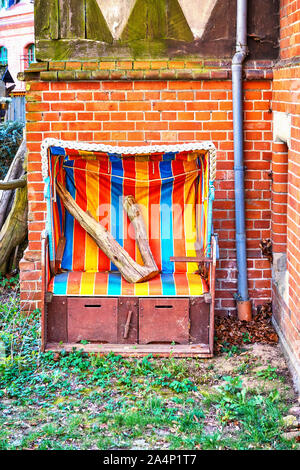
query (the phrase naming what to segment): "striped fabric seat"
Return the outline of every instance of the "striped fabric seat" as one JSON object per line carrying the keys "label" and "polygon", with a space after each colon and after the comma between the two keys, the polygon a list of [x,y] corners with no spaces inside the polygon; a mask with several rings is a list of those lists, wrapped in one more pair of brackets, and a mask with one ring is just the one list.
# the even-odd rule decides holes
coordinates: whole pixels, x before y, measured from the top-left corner
{"label": "striped fabric seat", "polygon": [[198,274],[188,273],[162,273],[149,281],[141,283],[132,284],[123,279],[119,272],[114,271],[102,273],[74,271],[60,273],[51,279],[48,289],[56,295],[79,296],[152,296],[158,297],[161,296],[198,296],[208,292],[208,288],[207,284]]}
{"label": "striped fabric seat", "polygon": [[[196,245],[206,255],[210,231],[207,223],[208,189],[208,165],[207,152],[201,151],[157,153],[138,155],[124,155],[115,153],[91,152],[55,147],[51,147],[49,154],[50,182],[50,203],[48,209],[48,232],[50,236],[50,263],[54,264],[59,238],[63,235],[66,241],[61,267],[62,273],[52,278],[49,284],[49,290],[57,295],[135,295],[139,296],[182,295],[201,295],[209,290],[207,284],[197,273],[198,263],[170,262],[170,256],[196,256]],[[144,283],[132,285],[123,280],[115,266],[73,217],[65,210],[55,189],[56,180],[63,183],[82,210],[88,211],[103,225],[136,261],[142,264],[142,259],[135,241],[134,231],[122,205],[123,196],[133,195],[141,209],[147,230],[150,247],[160,272],[156,278]]]}

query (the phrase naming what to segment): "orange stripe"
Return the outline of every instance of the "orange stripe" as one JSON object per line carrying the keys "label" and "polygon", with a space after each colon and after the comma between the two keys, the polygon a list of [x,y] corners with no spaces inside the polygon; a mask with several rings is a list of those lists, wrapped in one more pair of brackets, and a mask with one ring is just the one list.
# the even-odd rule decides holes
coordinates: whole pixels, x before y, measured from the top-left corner
{"label": "orange stripe", "polygon": [[149,295],[157,295],[161,296],[162,294],[162,287],[161,276],[159,275],[149,281]]}
{"label": "orange stripe", "polygon": [[177,296],[178,295],[188,295],[190,294],[189,287],[189,283],[187,277],[187,273],[175,273],[174,275],[174,279],[176,291]]}
{"label": "orange stripe", "polygon": [[134,284],[132,283],[127,282],[122,276],[121,278],[121,295],[132,296],[134,296]]}
{"label": "orange stripe", "polygon": [[95,278],[95,282],[94,295],[107,295],[108,278],[108,274],[107,273],[103,273],[97,272]]}
{"label": "orange stripe", "polygon": [[68,272],[67,291],[67,295],[79,295],[80,293],[81,284],[82,272],[78,271]]}

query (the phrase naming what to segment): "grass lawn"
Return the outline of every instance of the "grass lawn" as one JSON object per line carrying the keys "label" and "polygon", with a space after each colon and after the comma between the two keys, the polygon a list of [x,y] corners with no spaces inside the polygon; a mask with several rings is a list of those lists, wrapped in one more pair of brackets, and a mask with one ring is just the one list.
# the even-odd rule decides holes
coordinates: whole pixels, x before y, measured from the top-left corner
{"label": "grass lawn", "polygon": [[296,400],[288,370],[279,346],[244,343],[244,347],[225,348],[223,353],[209,360],[192,359],[156,359],[150,356],[140,359],[126,359],[111,353],[105,357],[87,355],[81,351],[68,354],[41,353],[39,347],[39,312],[26,317],[19,314],[18,289],[9,290],[5,282],[5,290],[0,307],[0,449],[162,449],[296,449],[300,445],[294,440],[284,439],[284,424],[282,420]]}

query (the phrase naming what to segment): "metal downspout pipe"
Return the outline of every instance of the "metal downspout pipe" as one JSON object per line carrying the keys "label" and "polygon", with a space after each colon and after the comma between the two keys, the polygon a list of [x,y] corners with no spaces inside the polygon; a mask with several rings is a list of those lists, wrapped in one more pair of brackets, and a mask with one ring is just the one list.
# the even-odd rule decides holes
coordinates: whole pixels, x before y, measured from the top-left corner
{"label": "metal downspout pipe", "polygon": [[238,291],[236,295],[238,318],[241,320],[249,320],[252,318],[251,303],[248,296],[247,261],[246,250],[245,210],[244,182],[243,133],[243,89],[242,76],[243,62],[248,52],[247,43],[247,0],[237,0],[237,21],[236,44],[236,52],[232,60],[232,81],[233,103],[233,122],[234,144],[234,164],[235,186],[235,217],[236,239],[236,248],[238,279]]}

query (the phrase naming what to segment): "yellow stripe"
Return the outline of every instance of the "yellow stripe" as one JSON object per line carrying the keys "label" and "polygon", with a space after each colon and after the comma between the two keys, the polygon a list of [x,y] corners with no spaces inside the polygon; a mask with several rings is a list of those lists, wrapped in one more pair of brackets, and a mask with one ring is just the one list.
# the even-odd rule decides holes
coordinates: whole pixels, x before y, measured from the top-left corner
{"label": "yellow stripe", "polygon": [[[135,167],[136,171],[136,178],[143,181],[143,184],[136,183],[136,194],[135,194],[137,202],[140,206],[147,231],[147,236],[149,240],[149,223],[148,216],[149,194],[149,181],[148,166],[142,161],[136,161]],[[136,261],[140,264],[144,264],[138,248],[136,245]]]}
{"label": "yellow stripe", "polygon": [[203,295],[203,284],[202,279],[199,275],[195,274],[187,274],[189,287],[190,295],[192,296]]}
{"label": "yellow stripe", "polygon": [[134,295],[139,296],[145,296],[149,295],[149,281],[141,283],[136,283],[134,286]]}
{"label": "yellow stripe", "polygon": [[94,295],[95,277],[96,273],[94,272],[83,272],[82,274],[80,291],[80,295],[89,295],[93,296]]}
{"label": "yellow stripe", "polygon": [[[149,239],[149,226],[148,215],[149,193],[149,182],[148,165],[142,160],[137,159],[135,163],[135,175],[137,180],[142,180],[143,182],[136,181],[135,192],[136,201],[140,206],[145,224],[147,229],[147,235]],[[134,285],[134,292],[136,296],[145,296],[149,295],[149,286],[147,281],[143,283],[138,283]],[[139,264],[143,264],[143,260],[136,244],[135,250],[136,254],[136,260]]]}

